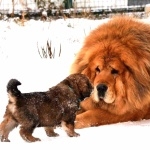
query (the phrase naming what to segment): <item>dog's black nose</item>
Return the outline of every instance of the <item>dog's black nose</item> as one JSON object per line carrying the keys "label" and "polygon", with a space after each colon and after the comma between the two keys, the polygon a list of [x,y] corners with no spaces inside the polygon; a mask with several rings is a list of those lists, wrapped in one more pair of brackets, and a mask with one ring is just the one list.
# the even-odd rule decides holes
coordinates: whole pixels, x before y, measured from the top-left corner
{"label": "dog's black nose", "polygon": [[100,97],[104,97],[106,92],[108,88],[105,84],[98,84],[100,85],[96,85],[98,86],[96,87],[98,92],[98,96]]}

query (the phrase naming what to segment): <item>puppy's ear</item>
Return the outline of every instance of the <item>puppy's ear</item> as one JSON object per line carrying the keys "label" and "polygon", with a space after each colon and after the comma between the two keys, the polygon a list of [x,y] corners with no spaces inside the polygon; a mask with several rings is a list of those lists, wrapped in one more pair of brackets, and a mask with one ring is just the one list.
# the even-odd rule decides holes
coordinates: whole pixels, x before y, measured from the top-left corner
{"label": "puppy's ear", "polygon": [[67,78],[62,81],[62,83],[66,85],[74,91],[76,95],[80,95],[78,88],[78,85],[76,79],[72,76],[68,76]]}
{"label": "puppy's ear", "polygon": [[63,80],[62,83],[66,85],[67,85],[67,86],[72,88],[72,84],[74,83],[70,82],[69,78],[67,78]]}

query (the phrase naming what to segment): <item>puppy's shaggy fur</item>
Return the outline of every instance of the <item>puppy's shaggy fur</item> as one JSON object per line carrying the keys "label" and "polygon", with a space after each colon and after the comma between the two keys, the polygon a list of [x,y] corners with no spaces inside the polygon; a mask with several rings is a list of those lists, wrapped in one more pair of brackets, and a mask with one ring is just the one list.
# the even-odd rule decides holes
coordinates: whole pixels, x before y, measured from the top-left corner
{"label": "puppy's shaggy fur", "polygon": [[8,136],[11,130],[20,125],[20,135],[25,141],[30,142],[40,141],[40,139],[32,136],[33,131],[37,127],[44,127],[47,135],[50,136],[59,136],[54,131],[54,127],[61,124],[63,128],[66,132],[68,136],[72,137],[75,136],[79,136],[79,134],[74,131],[74,122],[77,109],[78,111],[79,102],[85,98],[85,97],[89,97],[92,90],[92,86],[86,76],[81,74],[72,74],[55,86],[49,89],[48,91],[44,92],[22,93],[18,90],[17,86],[22,84],[18,80],[12,79],[8,82],[7,89],[9,100],[4,117],[4,119],[0,125],[0,137],[2,142],[9,142]]}

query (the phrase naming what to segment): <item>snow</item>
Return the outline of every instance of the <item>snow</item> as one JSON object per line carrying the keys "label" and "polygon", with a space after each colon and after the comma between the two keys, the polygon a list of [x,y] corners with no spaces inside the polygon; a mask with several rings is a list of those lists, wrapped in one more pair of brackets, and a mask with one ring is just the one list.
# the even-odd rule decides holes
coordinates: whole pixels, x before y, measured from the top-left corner
{"label": "snow", "polygon": [[[8,82],[11,78],[15,78],[19,80],[22,84],[19,88],[22,92],[43,91],[47,90],[69,75],[69,70],[72,63],[75,55],[81,47],[84,39],[89,32],[96,27],[101,24],[108,21],[108,19],[100,20],[76,19],[59,19],[54,21],[48,22],[36,21],[32,20],[25,22],[24,26],[20,26],[12,20],[6,21],[0,21],[0,67],[1,71],[0,76],[0,121],[2,121],[5,110],[8,100],[6,90],[6,86]],[[149,149],[150,121],[148,120],[141,120],[143,121],[133,122],[120,123],[109,125],[107,125],[82,129],[75,129],[80,135],[80,137],[75,137],[69,138],[66,134],[60,127],[55,130],[61,136],[57,137],[47,137],[45,133],[43,128],[36,128],[33,134],[36,137],[40,138],[42,142],[37,142],[28,144],[20,137],[19,132],[19,128],[15,128],[9,135],[10,143],[0,143],[0,147],[11,148],[16,149],[27,148],[42,149],[40,148],[51,149],[60,149],[58,148],[67,149],[111,149]],[[41,58],[38,52],[38,47],[40,51],[42,47],[46,49],[46,44],[47,40],[50,44],[51,41],[52,51],[55,49],[55,55],[54,59],[45,58]],[[149,23],[149,19],[141,20]],[[61,44],[61,54],[59,58],[60,46]]]}

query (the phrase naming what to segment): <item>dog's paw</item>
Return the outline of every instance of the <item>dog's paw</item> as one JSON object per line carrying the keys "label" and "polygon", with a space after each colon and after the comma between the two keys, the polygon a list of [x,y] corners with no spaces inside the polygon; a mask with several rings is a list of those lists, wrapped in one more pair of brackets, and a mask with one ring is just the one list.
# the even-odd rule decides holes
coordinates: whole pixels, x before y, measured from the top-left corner
{"label": "dog's paw", "polygon": [[83,121],[79,119],[76,118],[75,122],[74,123],[74,127],[75,129],[79,129],[84,128],[85,125]]}
{"label": "dog's paw", "polygon": [[78,116],[77,114],[76,119],[74,123],[74,128],[76,129],[80,129],[84,128],[91,127],[91,123],[92,124],[90,120],[85,118],[87,117],[83,115],[85,114],[84,113],[79,115]]}

